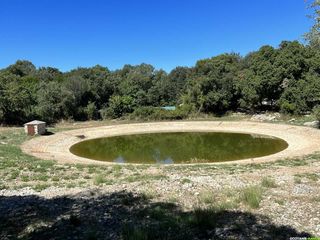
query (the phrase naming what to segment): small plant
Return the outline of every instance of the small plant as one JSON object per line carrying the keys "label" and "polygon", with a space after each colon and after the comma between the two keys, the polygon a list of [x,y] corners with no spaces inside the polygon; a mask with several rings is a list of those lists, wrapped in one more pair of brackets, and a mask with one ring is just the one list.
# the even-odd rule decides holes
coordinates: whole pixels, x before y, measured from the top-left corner
{"label": "small plant", "polygon": [[185,178],[181,180],[182,185],[183,184],[187,184],[193,182],[189,179],[187,178]]}
{"label": "small plant", "polygon": [[263,192],[261,187],[257,186],[249,186],[251,187],[247,187],[242,190],[241,197],[242,202],[243,202],[252,208],[259,208],[261,200],[262,200],[262,194]]}
{"label": "small plant", "polygon": [[162,206],[157,206],[155,207],[149,211],[149,213],[150,217],[159,221],[161,221],[165,219],[166,218],[166,214],[165,210],[160,207]]}
{"label": "small plant", "polygon": [[176,195],[170,195],[167,200],[169,204],[170,203],[177,203],[178,201],[178,199]]}
{"label": "small plant", "polygon": [[30,179],[28,175],[22,175],[21,177],[20,175],[21,181],[26,182],[30,181]]}
{"label": "small plant", "polygon": [[106,181],[105,177],[101,175],[98,175],[94,177],[94,184],[96,185],[100,185],[106,182]]}
{"label": "small plant", "polygon": [[55,182],[61,181],[60,180],[60,178],[58,176],[54,176],[50,179]]}
{"label": "small plant", "polygon": [[[317,120],[320,121],[320,105],[319,105],[315,107],[314,106],[313,113],[314,115]],[[320,123],[319,126],[320,128]]]}
{"label": "small plant", "polygon": [[317,197],[313,197],[311,200],[314,202],[320,202],[320,197],[318,195]]}
{"label": "small plant", "polygon": [[222,210],[233,209],[237,208],[238,205],[236,201],[232,200],[226,200],[224,201],[223,201],[218,204],[217,203],[217,207],[216,205],[217,209]]}
{"label": "small plant", "polygon": [[18,170],[14,170],[13,172],[12,170],[11,176],[8,178],[11,180],[15,179],[19,176],[20,172]]}
{"label": "small plant", "polygon": [[285,201],[281,199],[279,199],[275,200],[276,203],[280,205],[284,205],[285,203]]}
{"label": "small plant", "polygon": [[296,174],[295,177],[303,178],[303,177],[315,182],[319,180],[317,179],[320,179],[320,176],[318,174],[314,173],[305,173],[301,174]]}
{"label": "small plant", "polygon": [[294,183],[298,184],[302,184],[300,183],[302,182],[300,177],[296,176],[294,178]]}
{"label": "small plant", "polygon": [[43,174],[37,176],[36,175],[35,180],[41,181],[45,181],[44,182],[48,181],[49,177],[50,176],[45,175],[41,175]]}
{"label": "small plant", "polygon": [[269,177],[264,177],[261,182],[261,184],[263,187],[270,188],[276,188],[277,186],[277,185],[274,179],[273,179]]}
{"label": "small plant", "polygon": [[68,188],[72,188],[76,187],[76,184],[71,182],[72,183],[67,183],[66,186]]}
{"label": "small plant", "polygon": [[145,200],[149,200],[154,198],[156,194],[153,190],[149,190],[144,192],[141,194],[141,195],[144,201]]}
{"label": "small plant", "polygon": [[36,184],[33,189],[36,191],[40,192],[41,191],[49,187],[51,185],[45,184]]}
{"label": "small plant", "polygon": [[198,196],[200,202],[203,203],[207,204],[211,204],[215,203],[215,198],[212,192],[208,191],[202,191],[201,193],[200,191],[199,198]]}
{"label": "small plant", "polygon": [[122,166],[117,164],[115,164],[114,166],[113,164],[112,171],[115,176],[120,176],[122,168]]}
{"label": "small plant", "polygon": [[197,226],[198,228],[203,230],[212,229],[216,226],[217,222],[217,209],[216,209],[212,207],[208,208],[204,208],[206,209],[199,208],[195,208],[195,209],[192,216],[191,223],[193,225]]}
{"label": "small plant", "polygon": [[139,227],[137,227],[130,225],[126,224],[128,225],[124,225],[124,226],[122,229],[122,239],[127,240],[144,240],[153,239],[148,235],[150,235],[149,231],[147,229],[143,229]]}

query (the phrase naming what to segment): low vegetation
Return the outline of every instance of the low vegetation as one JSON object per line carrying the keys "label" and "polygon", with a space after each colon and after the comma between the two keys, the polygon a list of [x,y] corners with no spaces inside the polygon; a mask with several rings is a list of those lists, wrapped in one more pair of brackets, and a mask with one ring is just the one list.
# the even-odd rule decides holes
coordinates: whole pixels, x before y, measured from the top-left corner
{"label": "low vegetation", "polygon": [[[254,212],[260,210],[268,204],[276,204],[281,207],[291,202],[286,195],[278,195],[277,191],[286,191],[287,185],[280,184],[270,173],[261,178],[243,182],[237,178],[241,176],[247,176],[258,171],[262,173],[267,171],[276,172],[280,168],[294,169],[300,167],[312,170],[312,166],[316,166],[320,159],[320,154],[309,155],[302,159],[291,159],[259,164],[197,165],[168,166],[118,165],[103,166],[74,164],[59,164],[54,161],[40,160],[22,153],[18,145],[31,137],[26,136],[22,128],[0,129],[0,191],[4,193],[14,190],[18,190],[45,195],[46,191],[67,192],[76,189],[92,189],[89,195],[96,199],[95,192],[109,190],[112,194],[123,189],[138,193],[140,197],[139,204],[133,207],[132,197],[121,197],[121,201],[116,206],[128,207],[130,211],[136,207],[135,213],[140,222],[138,223],[126,222],[118,232],[125,239],[163,239],[182,229],[187,234],[179,237],[188,240],[187,236],[201,236],[205,238],[213,235],[212,229],[218,229],[226,224],[223,220],[228,218],[233,220],[237,215],[242,218],[248,215],[248,220],[255,216],[244,212]],[[99,228],[85,227],[88,219],[72,208],[65,226],[74,229],[81,225],[82,232],[86,228],[84,235],[97,239],[104,230]],[[312,172],[293,174],[291,179],[292,183],[303,187],[307,184],[314,186],[319,180],[319,174]],[[206,182],[207,179],[215,181],[218,177],[225,181],[219,190],[214,187],[220,182]],[[310,195],[308,202],[315,205],[319,203],[318,199],[314,196]],[[6,231],[10,231],[10,224],[0,217],[0,224],[6,224]],[[235,185],[225,185],[232,180],[227,177],[236,178]],[[100,215],[95,209],[88,213],[84,213],[87,217],[91,214]],[[101,204],[99,199],[92,201],[97,201],[94,206]],[[49,129],[54,132],[64,129]],[[272,201],[263,200],[271,197]],[[145,202],[150,202],[147,208]],[[160,200],[162,204],[155,204]],[[98,221],[95,226],[100,226]],[[34,228],[40,223],[35,223]],[[88,201],[80,205],[88,204]],[[239,219],[239,224],[243,221]]]}
{"label": "low vegetation", "polygon": [[241,193],[241,200],[246,204],[252,208],[258,208],[262,199],[262,197],[263,189],[259,186],[250,186],[245,188],[244,188]]}
{"label": "low vegetation", "polygon": [[269,188],[273,188],[277,187],[277,185],[274,179],[273,179],[269,177],[264,177],[262,180],[261,185],[264,187]]}

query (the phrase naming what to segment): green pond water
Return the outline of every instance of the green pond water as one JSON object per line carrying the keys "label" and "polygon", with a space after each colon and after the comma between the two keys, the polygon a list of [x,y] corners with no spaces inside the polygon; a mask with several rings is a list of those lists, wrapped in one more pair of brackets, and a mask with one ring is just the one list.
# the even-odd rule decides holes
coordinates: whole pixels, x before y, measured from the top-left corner
{"label": "green pond water", "polygon": [[85,140],[74,145],[69,149],[72,153],[78,156],[96,160],[120,163],[145,163],[145,164],[202,163],[230,161],[265,156],[279,152],[285,149],[288,145],[284,140],[277,138],[263,135],[220,132],[177,132],[173,133],[156,133],[127,135]]}

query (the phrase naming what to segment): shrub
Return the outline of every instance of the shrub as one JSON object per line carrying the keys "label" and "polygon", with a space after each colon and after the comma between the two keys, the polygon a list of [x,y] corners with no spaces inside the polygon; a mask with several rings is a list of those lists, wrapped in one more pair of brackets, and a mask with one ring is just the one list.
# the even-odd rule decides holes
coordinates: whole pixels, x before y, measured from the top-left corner
{"label": "shrub", "polygon": [[215,197],[213,193],[209,191],[204,191],[200,193],[199,196],[199,201],[206,204],[211,204],[215,203],[216,199],[215,201]]}
{"label": "shrub", "polygon": [[296,112],[296,108],[295,104],[287,102],[288,101],[283,101],[280,105],[281,112],[286,113],[292,114]]}
{"label": "shrub", "polygon": [[135,109],[133,113],[130,116],[131,119],[146,120],[179,120],[184,119],[188,117],[189,113],[188,109],[180,108],[180,107],[175,110],[166,110],[161,108],[155,107],[141,107],[136,109]]}
{"label": "shrub", "polygon": [[105,177],[101,175],[98,175],[94,177],[94,184],[96,185],[100,185],[106,182],[106,181]]}
{"label": "shrub", "polygon": [[97,115],[98,111],[96,106],[94,102],[89,102],[87,106],[85,107],[84,111],[86,115],[87,119],[92,120],[97,118]]}
{"label": "shrub", "polygon": [[261,185],[264,187],[269,188],[273,188],[277,187],[277,185],[274,179],[273,179],[269,177],[266,177],[262,179]]}
{"label": "shrub", "polygon": [[157,110],[157,108],[153,107],[138,107],[140,108],[136,108],[132,114],[131,113],[130,118],[136,119],[147,120],[151,120],[152,116],[154,115]]}
{"label": "shrub", "polygon": [[314,106],[313,113],[318,121],[320,121],[320,105],[319,105],[315,107]]}
{"label": "shrub", "polygon": [[133,98],[129,96],[120,96],[116,95],[111,97],[109,102],[109,106],[108,107],[101,110],[100,111],[101,116],[103,119],[114,118],[118,118],[123,116],[124,115],[133,111]]}
{"label": "shrub", "polygon": [[192,215],[191,224],[195,226],[204,231],[210,229],[215,228],[217,223],[217,209],[211,207],[209,208],[203,208],[205,209],[197,208],[195,209]]}
{"label": "shrub", "polygon": [[248,205],[252,208],[258,208],[262,199],[262,191],[261,187],[257,186],[249,186],[251,187],[244,188],[241,195],[241,199],[244,203]]}

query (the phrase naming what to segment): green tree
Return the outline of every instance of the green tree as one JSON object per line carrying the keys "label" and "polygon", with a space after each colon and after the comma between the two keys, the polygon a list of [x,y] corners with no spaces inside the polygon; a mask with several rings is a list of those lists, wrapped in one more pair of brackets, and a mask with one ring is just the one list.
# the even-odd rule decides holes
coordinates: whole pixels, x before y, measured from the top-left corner
{"label": "green tree", "polygon": [[58,120],[68,117],[70,117],[70,109],[74,108],[74,103],[75,99],[73,94],[60,86],[57,82],[49,82],[47,83],[41,83],[38,92],[38,98],[37,112],[41,119],[46,121],[50,123],[54,123]]}
{"label": "green tree", "polygon": [[34,75],[36,71],[36,67],[29,61],[23,60],[19,60],[14,64],[9,66],[7,69],[10,73],[17,75],[21,77],[28,75]]}
{"label": "green tree", "polygon": [[133,107],[133,103],[134,101],[132,97],[128,96],[123,96],[115,95],[110,98],[109,104],[107,108],[101,110],[101,115],[103,119],[106,119],[110,117],[113,118],[118,118],[128,113],[129,113],[133,112],[134,108]]}
{"label": "green tree", "polygon": [[35,115],[34,110],[34,106],[36,103],[35,95],[34,94],[36,87],[37,81],[33,78],[28,78],[30,77],[23,78],[8,71],[0,72],[0,112],[1,122],[9,124],[20,124],[31,119]]}
{"label": "green tree", "polygon": [[[183,97],[185,98],[189,95],[189,101],[193,99],[197,101],[192,103],[199,109],[205,112],[222,113],[230,109],[236,109],[238,102],[238,97],[236,93],[236,76],[240,66],[240,56],[236,54],[224,54],[212,58],[198,61],[190,77],[187,89],[188,94]],[[195,98],[191,96],[198,96]]]}
{"label": "green tree", "polygon": [[320,1],[318,0],[314,0],[309,6],[312,12],[310,16],[309,17],[313,20],[313,24],[309,32],[305,34],[305,38],[308,42],[310,46],[316,48],[320,49]]}

